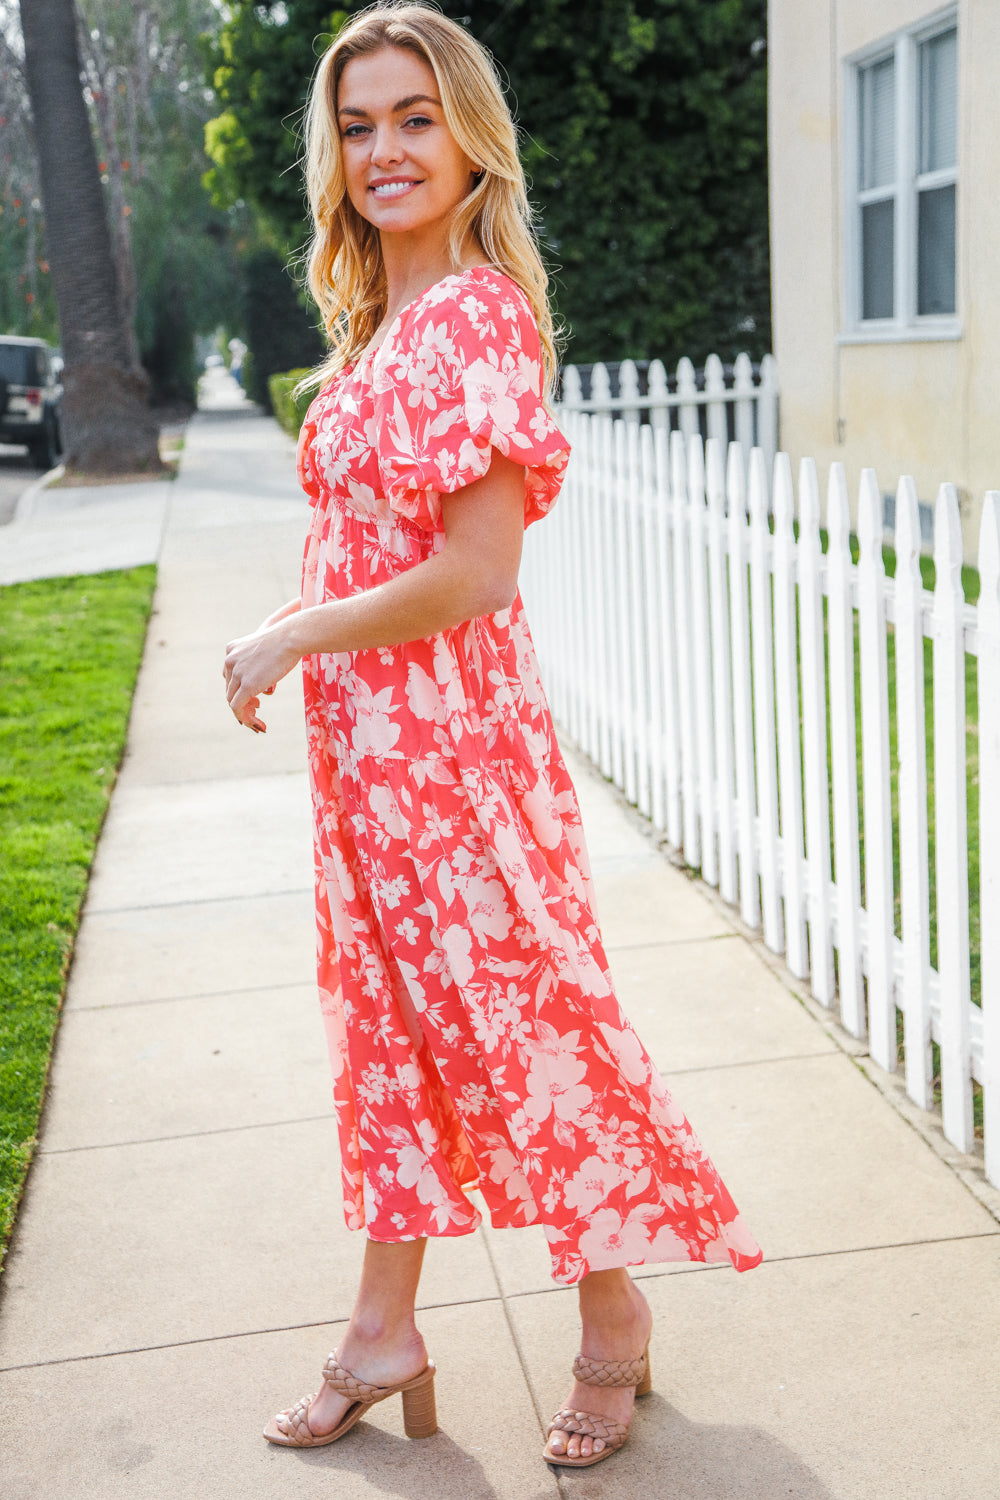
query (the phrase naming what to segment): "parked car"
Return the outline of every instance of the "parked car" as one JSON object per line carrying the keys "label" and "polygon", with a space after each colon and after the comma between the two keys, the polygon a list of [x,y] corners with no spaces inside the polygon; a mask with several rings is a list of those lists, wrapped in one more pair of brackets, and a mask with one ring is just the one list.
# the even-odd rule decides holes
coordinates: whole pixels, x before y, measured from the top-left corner
{"label": "parked car", "polygon": [[57,463],[61,450],[60,431],[61,409],[63,391],[59,379],[62,360],[43,340],[12,335],[0,335],[0,442],[26,445],[36,466],[45,470]]}

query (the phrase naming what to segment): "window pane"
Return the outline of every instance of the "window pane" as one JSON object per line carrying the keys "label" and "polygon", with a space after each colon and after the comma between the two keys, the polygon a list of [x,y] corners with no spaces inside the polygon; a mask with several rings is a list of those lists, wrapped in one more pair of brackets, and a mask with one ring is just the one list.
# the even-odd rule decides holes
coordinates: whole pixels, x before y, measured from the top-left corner
{"label": "window pane", "polygon": [[860,108],[859,135],[861,156],[859,177],[862,190],[891,185],[895,180],[895,88],[894,59],[890,57],[859,71],[859,100]]}
{"label": "window pane", "polygon": [[0,378],[8,383],[21,385],[29,383],[31,378],[28,366],[28,352],[31,346],[17,345],[0,346]]}
{"label": "window pane", "polygon": [[926,315],[955,313],[955,212],[956,190],[952,185],[920,193],[918,203],[918,314]]}
{"label": "window pane", "polygon": [[891,318],[894,314],[894,199],[864,206],[861,211],[862,255],[862,319]]}
{"label": "window pane", "polygon": [[957,32],[953,29],[922,44],[920,48],[920,173],[956,166],[957,160]]}

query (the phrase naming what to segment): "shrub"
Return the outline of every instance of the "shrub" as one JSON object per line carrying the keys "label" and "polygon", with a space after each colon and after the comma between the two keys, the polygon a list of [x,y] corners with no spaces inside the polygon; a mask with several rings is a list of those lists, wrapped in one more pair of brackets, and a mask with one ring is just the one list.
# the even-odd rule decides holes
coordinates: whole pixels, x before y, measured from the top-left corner
{"label": "shrub", "polygon": [[315,393],[315,387],[297,395],[293,394],[295,385],[309,372],[307,367],[272,374],[267,382],[272,409],[278,422],[293,438],[297,438],[308,407]]}

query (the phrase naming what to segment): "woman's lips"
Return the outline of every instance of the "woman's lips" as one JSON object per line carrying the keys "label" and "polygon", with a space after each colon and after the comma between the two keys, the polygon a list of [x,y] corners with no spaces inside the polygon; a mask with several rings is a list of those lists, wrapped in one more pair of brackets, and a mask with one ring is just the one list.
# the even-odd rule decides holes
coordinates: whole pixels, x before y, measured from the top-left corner
{"label": "woman's lips", "polygon": [[387,181],[381,181],[370,185],[369,189],[377,198],[386,200],[401,197],[420,184],[415,179],[396,179]]}

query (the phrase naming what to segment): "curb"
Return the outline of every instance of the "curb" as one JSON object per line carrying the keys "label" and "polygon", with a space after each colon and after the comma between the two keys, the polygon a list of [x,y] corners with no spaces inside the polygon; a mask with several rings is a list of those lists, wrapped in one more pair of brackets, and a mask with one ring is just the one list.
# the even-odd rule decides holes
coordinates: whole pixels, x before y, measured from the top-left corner
{"label": "curb", "polygon": [[17,523],[30,518],[38,495],[52,483],[62,477],[65,472],[65,464],[60,464],[42,475],[31,483],[19,496],[10,524],[16,525]]}

